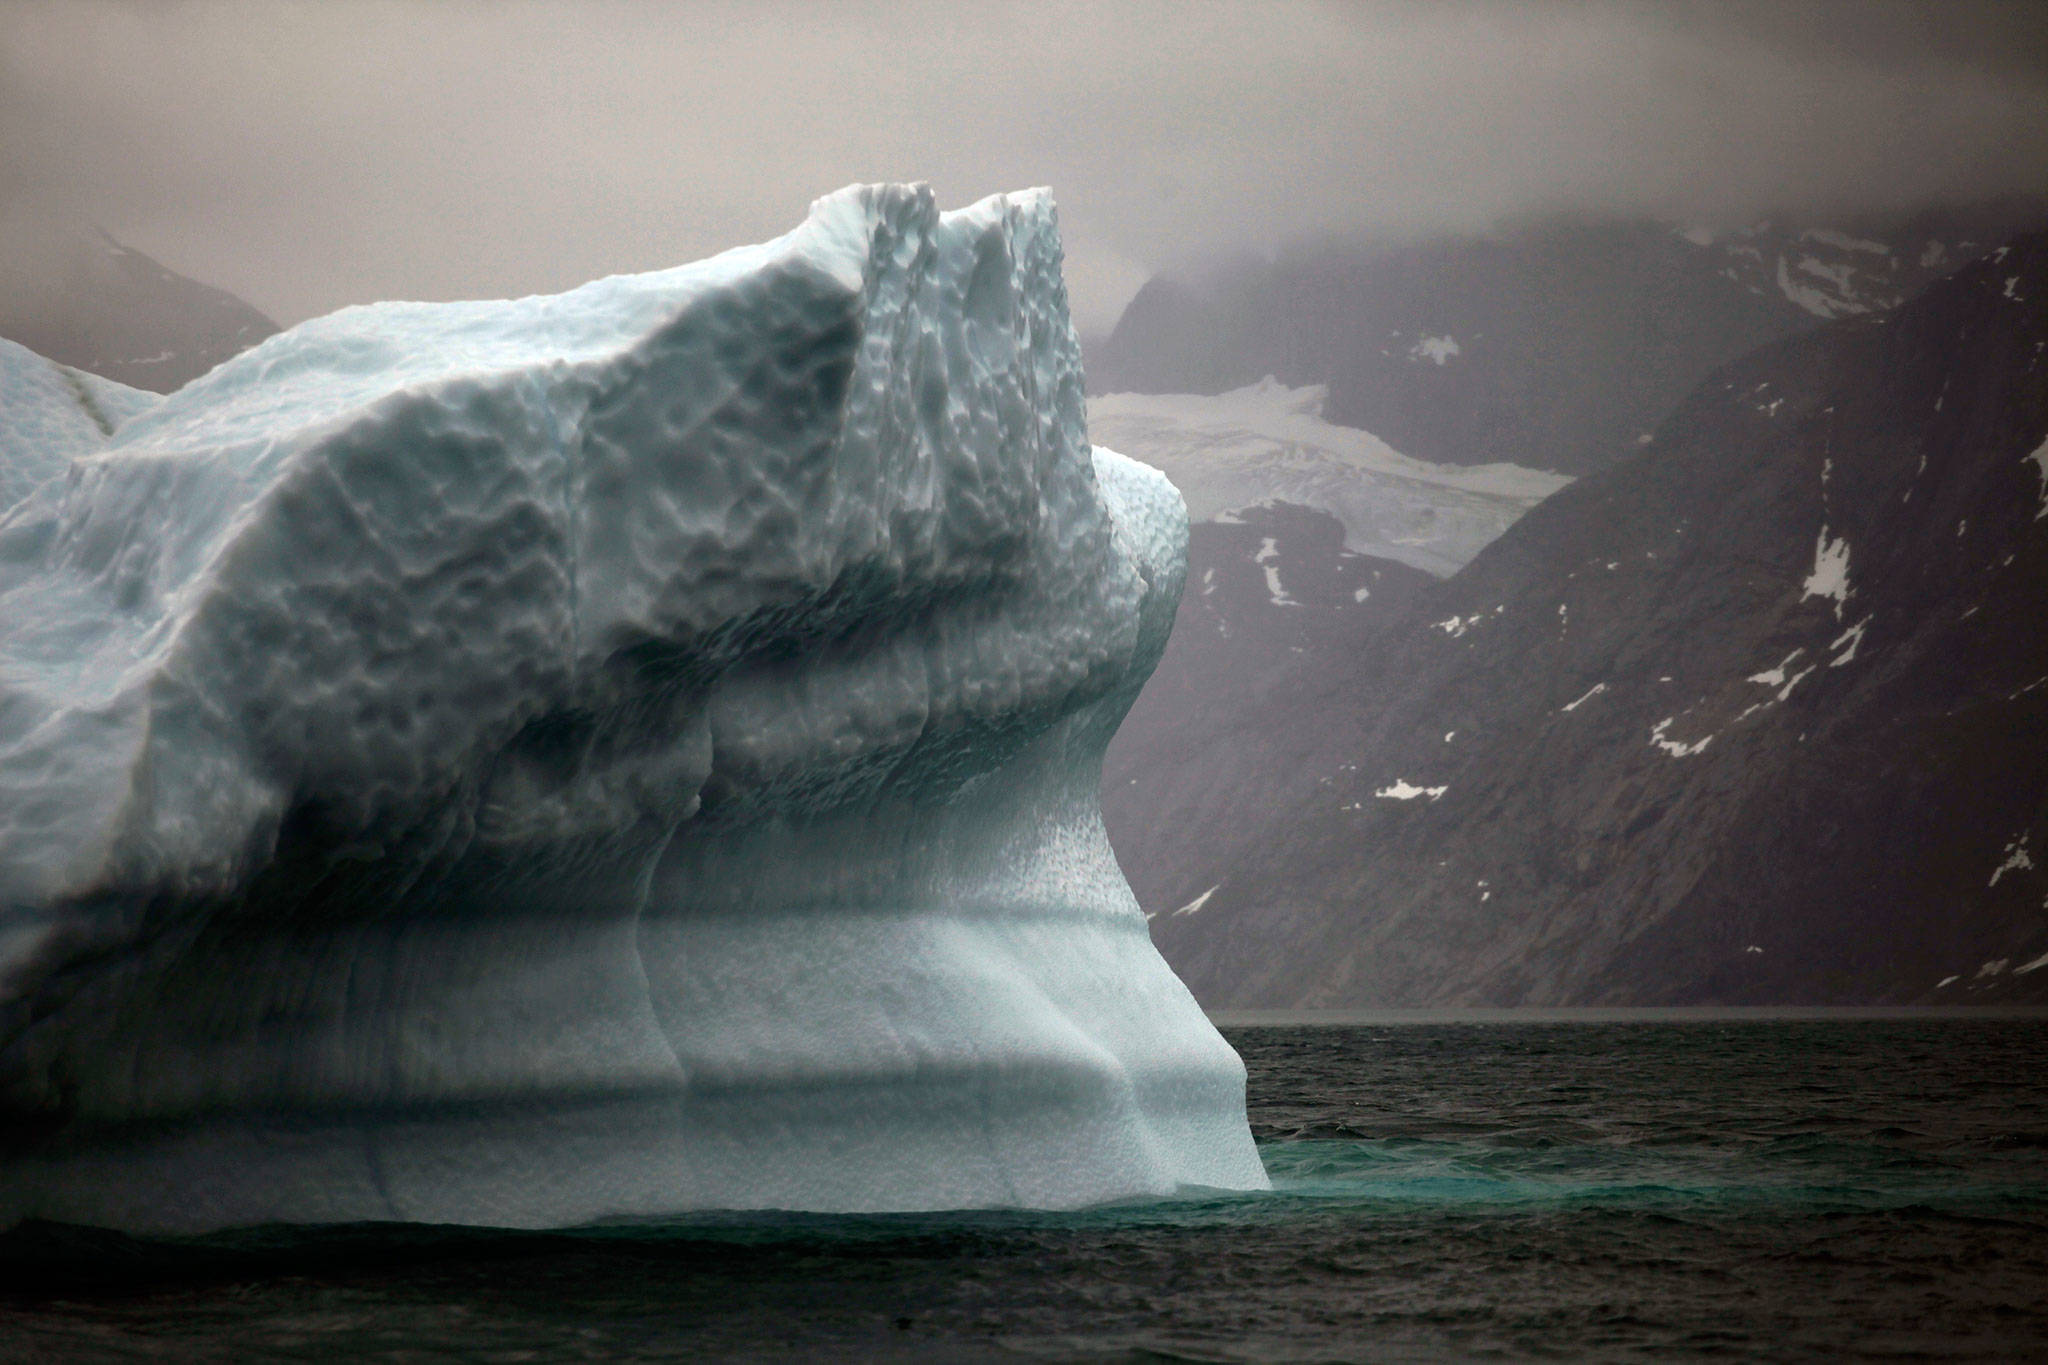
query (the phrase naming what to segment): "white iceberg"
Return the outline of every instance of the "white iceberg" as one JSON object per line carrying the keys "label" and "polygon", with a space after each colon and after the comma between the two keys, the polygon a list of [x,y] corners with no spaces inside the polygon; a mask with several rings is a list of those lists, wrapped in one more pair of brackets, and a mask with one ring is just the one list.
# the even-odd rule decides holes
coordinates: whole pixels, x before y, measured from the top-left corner
{"label": "white iceberg", "polygon": [[161,400],[155,395],[50,361],[13,342],[0,337],[0,515],[79,455],[103,449],[117,426]]}
{"label": "white iceberg", "polygon": [[866,187],[828,196],[792,234],[693,265],[522,301],[356,307],[279,334],[85,445],[0,519],[0,1213],[0,1226],[31,1216],[150,1230],[375,1218],[543,1227],[708,1207],[872,1210],[1004,1205],[1066,1207],[1193,1186],[1264,1186],[1243,1113],[1243,1066],[1159,957],[1102,832],[1097,801],[1102,749],[1164,647],[1184,573],[1186,512],[1159,473],[1089,445],[1051,198],[1031,191],[940,215],[924,188]]}

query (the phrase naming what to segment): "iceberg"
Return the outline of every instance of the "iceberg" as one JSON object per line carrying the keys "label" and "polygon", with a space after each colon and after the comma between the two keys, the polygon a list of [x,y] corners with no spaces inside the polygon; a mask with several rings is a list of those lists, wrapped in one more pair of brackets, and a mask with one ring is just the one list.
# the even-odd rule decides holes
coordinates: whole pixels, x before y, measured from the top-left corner
{"label": "iceberg", "polygon": [[789,235],[694,264],[515,301],[353,307],[274,336],[159,402],[114,402],[110,425],[64,446],[11,437],[0,458],[34,489],[0,517],[0,1226],[31,1217],[179,1233],[267,1222],[399,1220],[537,1227],[726,1207],[850,1211],[1087,1204],[1196,1187],[1264,1187],[1243,1111],[1244,1067],[1155,951],[1099,821],[1101,753],[1164,647],[1185,572],[1186,511],[1158,472],[1089,444],[1052,199],[1035,190],[940,214],[925,187],[868,186],[831,194]]}
{"label": "iceberg", "polygon": [[159,397],[49,360],[13,342],[0,337],[0,515],[62,469],[74,457],[103,449],[118,425],[159,402]]}

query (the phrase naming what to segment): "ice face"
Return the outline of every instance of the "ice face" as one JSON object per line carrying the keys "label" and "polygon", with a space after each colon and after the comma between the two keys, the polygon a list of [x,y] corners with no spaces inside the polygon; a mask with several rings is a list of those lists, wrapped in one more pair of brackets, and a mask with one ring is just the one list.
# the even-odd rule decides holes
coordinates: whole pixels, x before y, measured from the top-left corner
{"label": "ice face", "polygon": [[43,482],[60,472],[74,456],[103,449],[117,426],[159,401],[159,397],[51,361],[0,337],[0,515],[18,503]]}
{"label": "ice face", "polygon": [[924,188],[864,187],[826,197],[789,236],[689,266],[523,301],[353,308],[282,333],[125,422],[0,522],[0,1126],[28,1136],[0,1154],[0,1223],[31,1215],[154,1230],[307,1220],[399,1219],[539,1226],[714,1206],[870,1210],[1002,1205],[1070,1206],[1197,1185],[1263,1185],[1242,1112],[1243,1068],[1157,954],[1102,833],[1097,802],[1102,749],[1164,647],[1184,573],[1185,511],[1162,475],[1088,444],[1052,202],[1035,191],[940,215]]}

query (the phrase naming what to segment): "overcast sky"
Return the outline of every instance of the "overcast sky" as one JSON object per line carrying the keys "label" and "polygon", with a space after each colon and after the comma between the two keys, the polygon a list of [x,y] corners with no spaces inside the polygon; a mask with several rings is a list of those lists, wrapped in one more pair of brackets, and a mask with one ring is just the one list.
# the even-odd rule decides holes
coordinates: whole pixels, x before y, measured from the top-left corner
{"label": "overcast sky", "polygon": [[1775,209],[1834,214],[2016,190],[2048,193],[2048,7],[2038,3],[1506,3],[1205,5],[1197,3],[710,4],[518,3],[0,3],[0,225],[54,212],[82,215],[182,272],[235,291],[284,323],[371,298],[489,296],[559,289],[602,274],[664,266],[787,230],[815,196],[854,180],[929,179],[948,206],[1000,189],[1050,183],[1060,201],[1075,309],[1083,326],[1104,327],[1147,273],[1188,256],[1335,231],[1388,236],[1488,224],[1548,209],[1614,210],[1726,223]]}

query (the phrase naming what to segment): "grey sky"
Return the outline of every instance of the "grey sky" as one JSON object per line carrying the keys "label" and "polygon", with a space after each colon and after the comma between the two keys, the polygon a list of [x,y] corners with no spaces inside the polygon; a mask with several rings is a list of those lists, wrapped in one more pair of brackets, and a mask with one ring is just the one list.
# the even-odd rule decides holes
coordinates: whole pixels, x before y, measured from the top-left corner
{"label": "grey sky", "polygon": [[2048,192],[2048,8],[2039,4],[1787,3],[1087,4],[521,3],[99,4],[0,5],[0,221],[54,211],[84,215],[181,271],[233,290],[285,322],[368,298],[496,295],[558,289],[600,274],[666,265],[786,230],[814,196],[856,179],[926,178],[950,206],[998,189],[1050,183],[1061,202],[1076,315],[1102,327],[1152,268],[1186,256],[1336,230],[1389,236],[1559,209],[1620,210],[1726,222],[1774,209],[1838,213],[2010,190]]}

